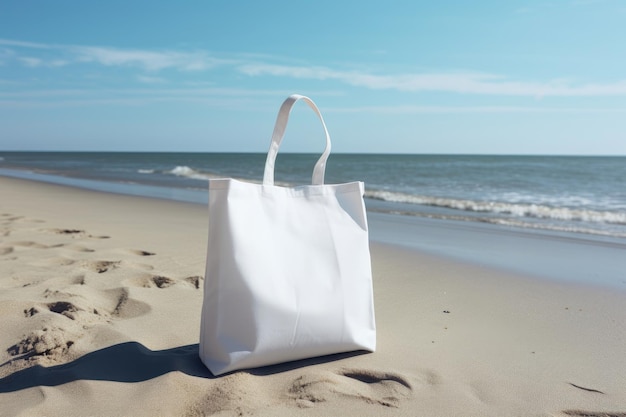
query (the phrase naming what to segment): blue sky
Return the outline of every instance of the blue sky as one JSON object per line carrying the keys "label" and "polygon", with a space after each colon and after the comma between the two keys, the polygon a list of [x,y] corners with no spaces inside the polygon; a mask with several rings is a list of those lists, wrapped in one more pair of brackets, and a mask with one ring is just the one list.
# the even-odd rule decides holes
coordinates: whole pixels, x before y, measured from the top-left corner
{"label": "blue sky", "polygon": [[[0,150],[226,151],[266,152],[278,107],[286,96],[295,92],[310,96],[322,110],[333,140],[333,152],[348,152],[626,155],[626,0],[503,1],[271,1],[66,1],[0,1]],[[316,152],[324,146],[319,125],[304,104],[295,108],[283,150]]]}

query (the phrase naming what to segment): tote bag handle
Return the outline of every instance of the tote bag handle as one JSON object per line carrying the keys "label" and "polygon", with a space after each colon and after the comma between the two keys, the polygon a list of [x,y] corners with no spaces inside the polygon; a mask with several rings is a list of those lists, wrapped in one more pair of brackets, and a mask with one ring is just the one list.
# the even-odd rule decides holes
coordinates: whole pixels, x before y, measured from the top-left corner
{"label": "tote bag handle", "polygon": [[331,143],[329,134],[322,116],[319,110],[313,101],[308,97],[296,94],[293,94],[284,101],[279,111],[272,136],[271,142],[266,161],[263,182],[264,185],[274,185],[274,170],[276,157],[285,132],[291,110],[293,106],[297,101],[302,100],[307,103],[312,110],[315,111],[321,122],[326,136],[326,146],[321,156],[316,163],[313,171],[312,180],[312,185],[320,185],[324,184],[324,179],[326,164],[331,148]]}

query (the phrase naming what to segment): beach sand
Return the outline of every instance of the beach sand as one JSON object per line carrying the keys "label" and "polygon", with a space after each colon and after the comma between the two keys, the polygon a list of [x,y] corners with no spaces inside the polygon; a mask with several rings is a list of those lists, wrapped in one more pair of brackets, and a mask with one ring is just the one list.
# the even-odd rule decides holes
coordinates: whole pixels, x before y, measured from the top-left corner
{"label": "beach sand", "polygon": [[197,357],[207,232],[207,208],[201,205],[110,194],[0,177],[0,416],[201,416],[205,415],[316,416],[626,416],[626,292],[544,280],[409,249],[371,242],[378,340],[377,352],[335,355],[213,377]]}

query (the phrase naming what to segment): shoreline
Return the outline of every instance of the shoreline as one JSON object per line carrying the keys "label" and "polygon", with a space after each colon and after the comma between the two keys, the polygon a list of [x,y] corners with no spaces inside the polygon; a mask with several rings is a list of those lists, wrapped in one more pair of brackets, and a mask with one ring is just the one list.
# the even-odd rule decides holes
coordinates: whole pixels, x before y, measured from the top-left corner
{"label": "shoreline", "polygon": [[[0,177],[0,335],[0,416],[61,415],[227,415],[248,414],[273,416],[310,415],[527,416],[620,416],[626,413],[626,361],[622,355],[626,340],[625,292],[597,286],[551,280],[448,256],[414,247],[400,247],[373,239],[371,247],[379,349],[373,354],[335,356],[239,372],[215,379],[199,362],[197,351],[208,216],[204,205],[107,193]],[[422,246],[435,239],[426,231],[419,237]],[[370,231],[382,230],[382,223],[373,218]],[[463,241],[456,227],[445,231]]]}
{"label": "shoreline", "polygon": [[[513,227],[480,222],[377,212],[377,203],[367,200],[370,240],[426,252],[442,257],[534,276],[538,278],[611,288],[626,291],[626,275],[621,271],[626,271],[626,239],[592,234]],[[193,190],[136,184],[115,183],[26,172],[18,176],[8,175],[0,168],[0,178],[21,180],[91,191],[194,204],[206,206],[208,199],[208,191]]]}
{"label": "shoreline", "polygon": [[[474,200],[467,200],[461,197],[412,194],[384,191],[369,187],[366,181],[365,200],[369,212],[456,222],[490,224],[497,227],[547,233],[580,235],[626,243],[626,230],[622,228],[626,219],[621,212],[603,211],[597,206],[590,205],[589,207],[555,206],[542,200],[545,196],[535,203],[493,199],[486,197],[474,196]],[[124,175],[113,175],[115,169],[105,175],[71,169],[63,171],[56,170],[48,171],[44,168],[31,170],[25,167],[0,168],[0,176],[6,176],[123,194],[153,197],[206,204],[208,199],[206,181],[210,178],[218,178],[218,173],[202,173],[184,165],[168,170],[137,168],[145,164],[136,164],[137,173],[127,168]],[[292,178],[291,186],[308,182]],[[256,182],[244,176],[241,180]]]}

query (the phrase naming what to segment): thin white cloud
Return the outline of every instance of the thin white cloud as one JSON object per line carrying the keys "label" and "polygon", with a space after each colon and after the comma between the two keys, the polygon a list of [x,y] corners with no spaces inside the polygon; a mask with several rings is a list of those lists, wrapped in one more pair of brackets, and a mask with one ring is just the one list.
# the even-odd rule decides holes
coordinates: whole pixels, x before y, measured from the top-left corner
{"label": "thin white cloud", "polygon": [[62,59],[46,60],[39,58],[27,56],[22,56],[17,58],[17,60],[27,67],[35,68],[38,67],[60,67],[64,66],[68,64],[68,62]]}
{"label": "thin white cloud", "polygon": [[191,71],[200,71],[210,69],[223,64],[229,63],[231,61],[215,58],[203,52],[150,51],[144,50],[135,50],[104,47],[91,47],[76,46],[68,48],[68,51],[74,54],[77,60],[83,62],[95,62],[107,66],[135,66],[150,71],[157,71],[170,68]]}
{"label": "thin white cloud", "polygon": [[[186,71],[201,71],[211,69],[219,65],[240,63],[240,61],[229,59],[218,58],[204,51],[178,51],[162,50],[158,51],[135,49],[127,49],[111,47],[49,44],[45,44],[5,39],[0,39],[0,44],[14,49],[4,48],[6,57],[12,56],[26,66],[54,66],[65,65],[71,63],[96,63],[106,66],[121,66],[136,67],[149,71],[157,71],[165,69],[176,69]],[[46,50],[48,55],[52,50],[62,56],[52,59],[45,57],[38,57],[18,55],[15,49]]]}
{"label": "thin white cloud", "polygon": [[386,114],[438,114],[471,113],[626,113],[626,108],[585,108],[563,107],[539,107],[517,106],[414,106],[409,105],[405,106],[371,106],[355,107],[333,108],[325,108],[325,112],[344,113],[363,113]]}
{"label": "thin white cloud", "polygon": [[13,59],[15,58],[15,54],[12,50],[8,48],[0,47],[0,65],[5,65]]}
{"label": "thin white cloud", "polygon": [[626,79],[607,84],[592,83],[588,84],[576,84],[562,80],[553,80],[545,82],[533,82],[509,80],[503,76],[491,74],[475,73],[431,73],[380,75],[354,71],[341,71],[323,67],[313,67],[291,66],[257,63],[238,66],[239,71],[250,76],[273,75],[301,79],[326,80],[333,79],[350,85],[379,90],[394,90],[408,92],[442,92],[468,94],[518,96],[544,97],[549,96],[613,96],[626,95]]}
{"label": "thin white cloud", "polygon": [[4,39],[0,39],[0,45],[5,45],[9,46],[29,48],[42,49],[49,49],[55,46],[38,43],[21,41],[17,40]]}
{"label": "thin white cloud", "polygon": [[598,4],[607,3],[607,1],[605,0],[575,0],[570,3],[570,4],[574,6],[589,6],[589,5],[593,6]]}
{"label": "thin white cloud", "polygon": [[[214,88],[210,87],[200,88],[195,87],[191,88],[162,88],[158,89],[150,88],[142,88],[102,89],[98,90],[82,89],[58,89],[19,91],[0,91],[0,98],[12,97],[17,99],[22,98],[61,98],[68,97],[85,96],[97,94],[99,96],[159,96],[163,97],[170,96],[218,96],[239,97],[262,96],[282,96],[290,93],[284,90],[256,90],[232,88]],[[324,91],[320,91],[319,95],[338,95],[334,92]]]}
{"label": "thin white cloud", "polygon": [[[244,107],[251,107],[267,109],[269,104],[290,94],[290,91],[280,90],[257,90],[218,88],[137,88],[133,89],[104,89],[95,91],[88,89],[70,89],[15,91],[0,91],[0,108],[51,108],[112,105],[123,106],[141,106],[166,102],[187,102],[223,108],[234,107],[237,103]],[[334,93],[321,91],[319,95],[329,95]],[[272,100],[266,102],[267,98]]]}
{"label": "thin white cloud", "polygon": [[32,57],[19,57],[18,60],[22,62],[25,66],[32,67],[37,67],[41,66],[43,62],[41,59]]}
{"label": "thin white cloud", "polygon": [[150,76],[139,75],[138,77],[137,75],[137,80],[142,83],[149,84],[161,84],[166,82],[165,78]]}
{"label": "thin white cloud", "polygon": [[324,67],[306,66],[290,66],[259,63],[250,63],[241,65],[237,69],[238,71],[249,76],[259,76],[263,75],[282,76],[293,78],[306,79],[314,79],[321,80],[332,79],[345,80],[347,74]]}
{"label": "thin white cloud", "polygon": [[[277,77],[303,80],[334,81],[339,84],[376,90],[393,90],[411,93],[436,92],[473,95],[538,97],[563,97],[626,96],[626,79],[606,83],[576,82],[571,80],[555,79],[543,81],[533,81],[514,79],[498,74],[462,72],[432,72],[385,74],[356,70],[347,70],[325,66],[284,64],[279,57],[245,54],[233,54],[218,56],[206,51],[183,51],[128,49],[109,47],[46,44],[0,39],[0,44],[7,47],[0,55],[0,62],[19,62],[23,65],[33,67],[50,67],[89,63],[107,67],[123,67],[134,68],[145,73],[133,76],[139,82],[157,81],[155,73],[168,69],[183,71],[208,71],[219,67],[228,70],[235,76],[246,75],[250,77]],[[44,54],[35,54],[36,50],[45,50]]]}

